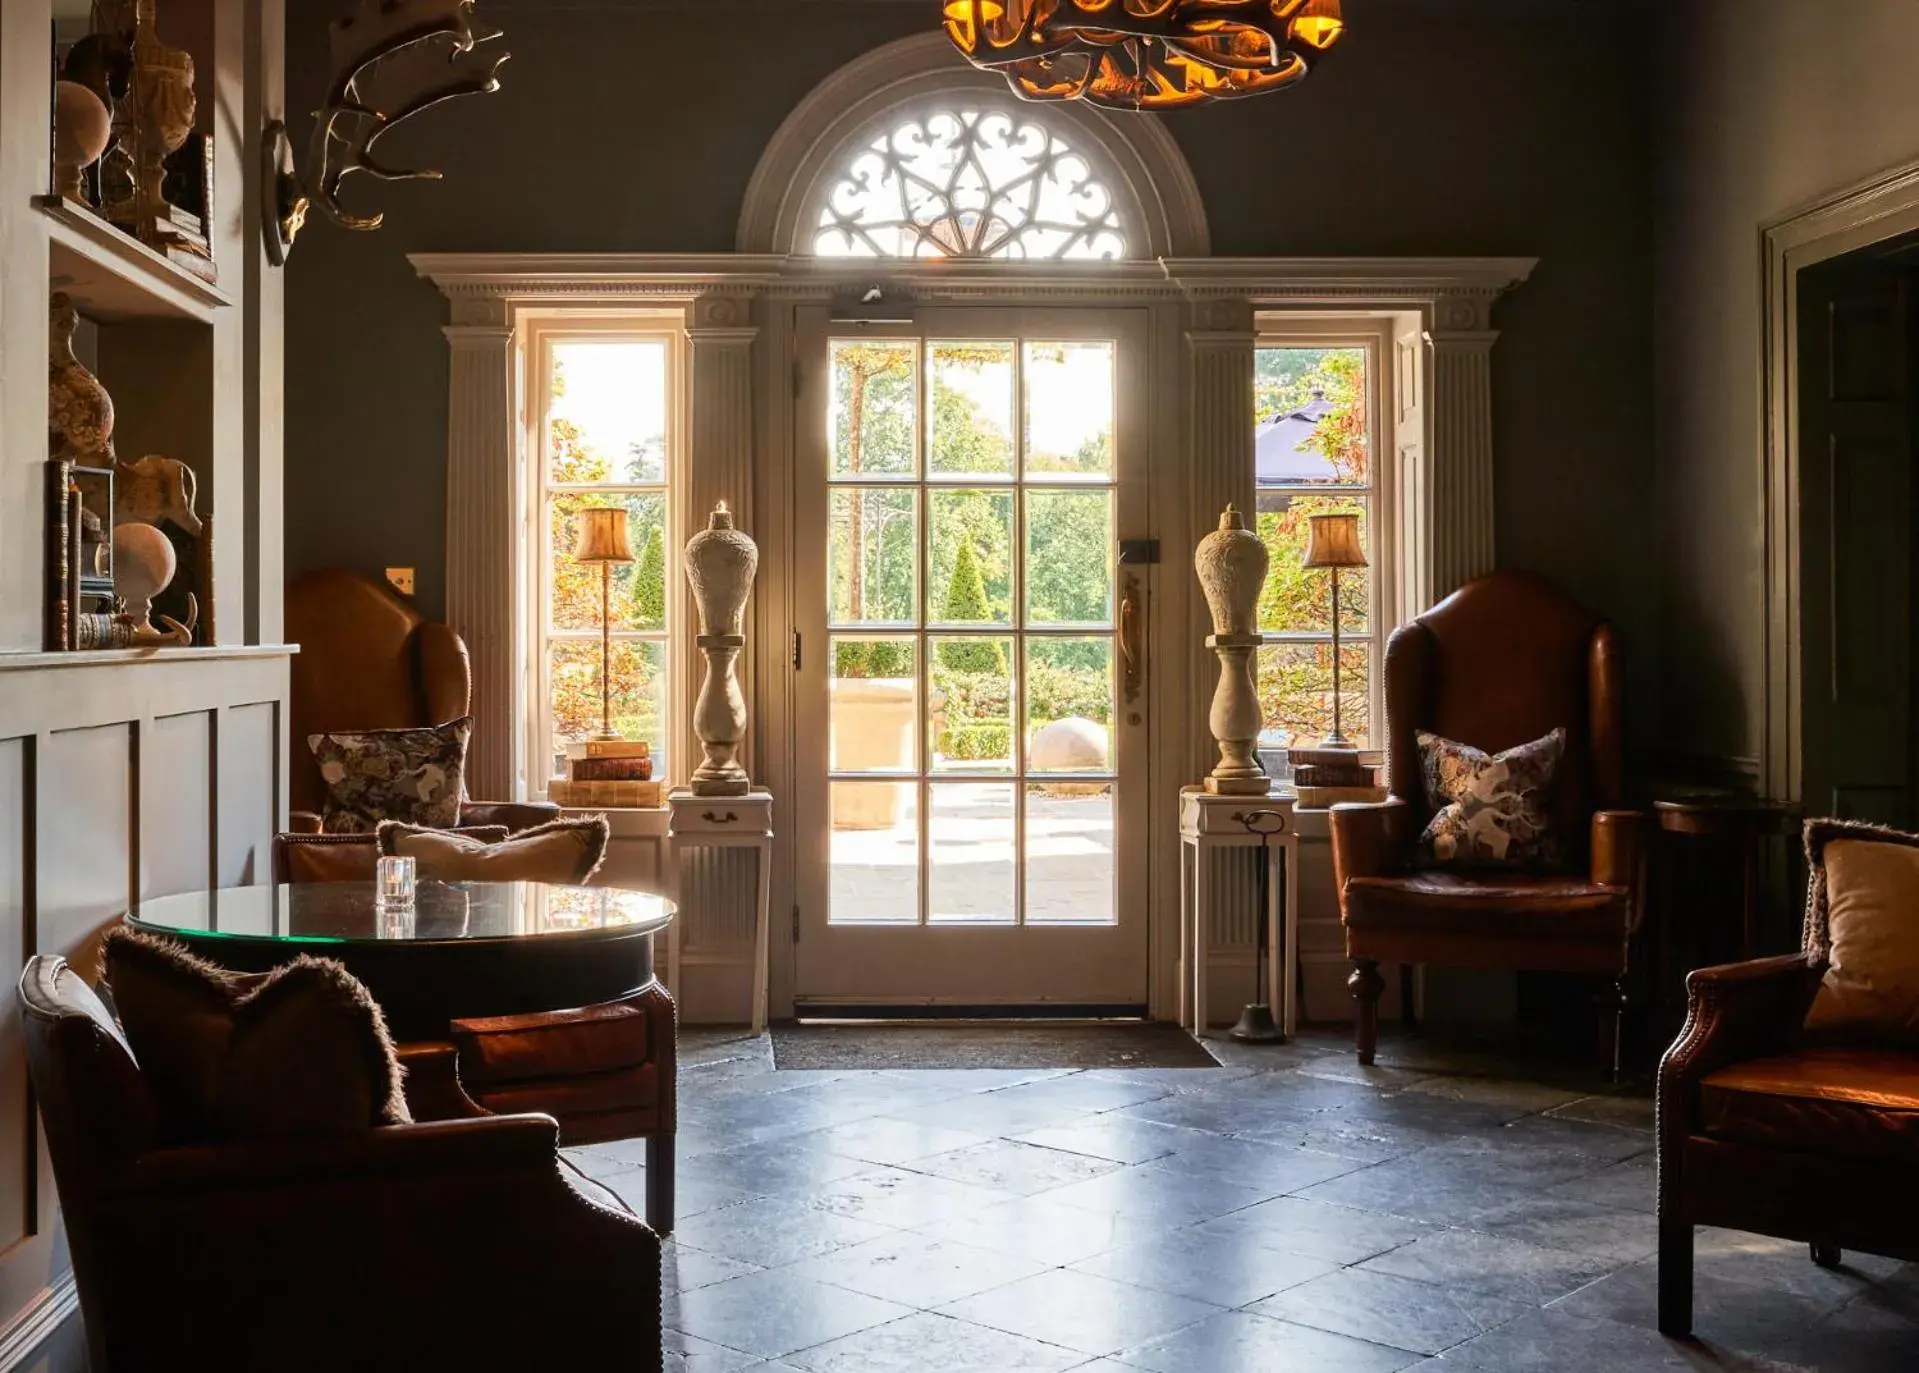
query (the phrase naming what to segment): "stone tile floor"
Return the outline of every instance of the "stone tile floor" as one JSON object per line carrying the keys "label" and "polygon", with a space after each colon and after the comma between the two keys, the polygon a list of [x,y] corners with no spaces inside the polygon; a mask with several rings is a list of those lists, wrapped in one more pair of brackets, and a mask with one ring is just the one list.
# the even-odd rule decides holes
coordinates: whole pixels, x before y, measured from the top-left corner
{"label": "stone tile floor", "polygon": [[[1384,1373],[1405,1368],[1593,1373],[1643,1369],[1890,1370],[1919,1368],[1919,1267],[1852,1253],[1837,1272],[1814,1268],[1801,1246],[1709,1229],[1697,1239],[1696,1341],[1668,1341],[1656,1333],[1651,1099],[1492,1051],[1388,1039],[1376,1069],[1359,1069],[1343,1036],[1313,1033],[1275,1050],[1218,1045],[1218,1070],[775,1072],[767,1039],[688,1030],[682,1042],[679,1230],[665,1248],[667,1369],[698,1373]],[[573,1150],[575,1162],[640,1208],[644,1175],[638,1142]]]}

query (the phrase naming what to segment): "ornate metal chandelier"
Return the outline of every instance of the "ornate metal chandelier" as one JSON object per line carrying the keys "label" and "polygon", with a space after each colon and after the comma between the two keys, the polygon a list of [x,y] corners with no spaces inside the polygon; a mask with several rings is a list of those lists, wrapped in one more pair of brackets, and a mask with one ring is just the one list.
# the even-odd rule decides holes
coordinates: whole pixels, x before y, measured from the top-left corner
{"label": "ornate metal chandelier", "polygon": [[1281,89],[1302,79],[1344,33],[1341,0],[943,0],[944,27],[954,43],[974,66],[1002,73],[1018,96],[1035,101],[1080,99],[1118,110],[1161,110]]}

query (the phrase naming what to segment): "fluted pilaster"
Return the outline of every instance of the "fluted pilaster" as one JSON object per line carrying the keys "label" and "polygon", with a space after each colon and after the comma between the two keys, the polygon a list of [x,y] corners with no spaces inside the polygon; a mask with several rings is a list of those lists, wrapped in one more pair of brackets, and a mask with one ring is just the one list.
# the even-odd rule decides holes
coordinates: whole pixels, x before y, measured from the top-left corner
{"label": "fluted pilaster", "polygon": [[511,532],[518,527],[514,503],[513,329],[504,325],[456,324],[444,328],[451,349],[447,463],[446,618],[466,641],[472,664],[474,724],[466,771],[467,794],[482,799],[510,799],[519,795],[515,720],[520,719],[514,665],[518,615]]}
{"label": "fluted pilaster", "polygon": [[[737,527],[754,534],[752,459],[754,435],[753,347],[759,331],[751,321],[751,298],[743,294],[715,294],[694,301],[685,333],[689,344],[690,444],[685,483],[686,535],[705,527],[709,512],[723,499],[734,513]],[[699,655],[693,643],[699,624],[689,596],[683,603],[682,630],[675,651],[682,700],[692,702],[699,687]],[[701,754],[690,724],[682,733],[683,756],[696,760]],[[750,638],[738,671],[743,685],[752,681],[750,664],[755,647]],[[748,734],[753,728],[749,697]]]}
{"label": "fluted pilaster", "polygon": [[1431,339],[1432,460],[1431,465],[1432,595],[1441,598],[1495,566],[1495,510],[1491,378],[1491,351],[1499,334],[1487,325],[1492,297],[1447,297],[1436,303]]}
{"label": "fluted pilaster", "polygon": [[[1166,550],[1176,575],[1191,576],[1191,558],[1200,540],[1215,529],[1221,509],[1231,501],[1251,518],[1255,508],[1254,419],[1254,333],[1252,305],[1241,298],[1201,301],[1187,332],[1189,377],[1188,440],[1190,475],[1187,536],[1177,548]],[[1190,712],[1191,775],[1203,774],[1213,763],[1212,739],[1201,711]],[[1192,645],[1195,675],[1189,699],[1200,702],[1212,697],[1217,661]]]}

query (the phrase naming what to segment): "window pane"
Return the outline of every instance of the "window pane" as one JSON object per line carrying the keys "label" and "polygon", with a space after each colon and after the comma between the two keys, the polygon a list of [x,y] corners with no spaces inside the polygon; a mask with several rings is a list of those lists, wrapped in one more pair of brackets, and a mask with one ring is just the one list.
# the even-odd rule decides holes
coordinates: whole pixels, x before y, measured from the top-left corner
{"label": "window pane", "polygon": [[831,837],[830,844],[829,922],[836,923],[917,923],[919,885],[917,783],[869,782],[830,782]]}
{"label": "window pane", "polygon": [[[1287,493],[1263,490],[1258,493],[1258,530],[1271,555],[1269,573],[1260,598],[1259,625],[1262,632],[1330,633],[1331,571],[1304,567],[1310,532],[1311,515],[1356,511],[1360,513],[1360,541],[1370,560],[1373,545],[1368,497],[1352,494],[1330,495]],[[1367,626],[1372,575],[1369,567],[1340,570],[1341,632],[1364,632]]]}
{"label": "window pane", "polygon": [[916,623],[918,542],[916,492],[912,489],[849,486],[832,489],[829,534],[829,613],[834,624],[912,624]]}
{"label": "window pane", "polygon": [[1036,772],[1106,772],[1112,767],[1111,733],[1114,694],[1112,641],[1108,638],[1050,638],[1027,640],[1027,683],[1026,688],[1028,768]]}
{"label": "window pane", "polygon": [[[620,737],[650,743],[656,777],[671,776],[668,766],[666,645],[652,641],[615,641],[611,646],[611,727]],[[601,731],[601,644],[595,640],[552,641],[548,652],[553,775],[565,775],[565,741],[590,738]]]}
{"label": "window pane", "polygon": [[1012,620],[1012,558],[1014,503],[1012,490],[947,490],[935,488],[928,490],[931,554],[928,583],[927,619],[935,624],[1011,626]]}
{"label": "window pane", "polygon": [[1010,924],[1015,921],[1014,850],[1015,805],[1013,783],[947,783],[929,787],[930,882],[929,921]]}
{"label": "window pane", "polygon": [[832,439],[832,476],[916,476],[917,343],[910,340],[840,341],[831,344],[833,393],[829,420]]}
{"label": "window pane", "polygon": [[666,550],[666,496],[662,493],[592,493],[567,491],[555,494],[550,500],[550,624],[560,630],[600,629],[602,564],[582,564],[573,557],[578,531],[577,511],[588,506],[623,506],[628,512],[628,542],[636,562],[611,566],[610,621],[615,631],[660,631],[666,628],[666,600],[669,583]]}
{"label": "window pane", "polygon": [[1029,491],[1027,497],[1026,615],[1029,626],[1108,624],[1112,621],[1113,548],[1111,491]]}
{"label": "window pane", "polygon": [[548,384],[547,438],[549,479],[557,483],[643,483],[664,481],[668,416],[667,347],[665,340],[608,340],[560,341],[551,345]]}
{"label": "window pane", "polygon": [[929,472],[936,476],[1010,476],[1013,470],[1013,436],[1014,345],[1009,342],[930,344],[932,403]]}
{"label": "window pane", "polygon": [[[1332,649],[1330,643],[1267,645],[1258,651],[1259,697],[1265,721],[1260,743],[1267,748],[1308,747],[1318,744],[1332,729]],[[1340,724],[1345,737],[1356,748],[1371,748],[1369,709],[1371,649],[1367,644],[1342,643],[1340,655]]]}
{"label": "window pane", "polygon": [[1293,484],[1368,484],[1372,478],[1371,447],[1367,430],[1367,353],[1355,348],[1264,348],[1255,350],[1255,440],[1257,483],[1261,486]]}
{"label": "window pane", "polygon": [[1112,784],[1058,782],[1028,786],[1025,817],[1026,917],[1027,924],[1110,923],[1114,920],[1114,813]]}
{"label": "window pane", "polygon": [[1040,479],[1110,479],[1113,472],[1114,434],[1114,345],[1110,342],[1028,342],[1025,346],[1025,474]]}
{"label": "window pane", "polygon": [[928,638],[933,693],[931,726],[935,769],[951,771],[1010,771],[1013,765],[1013,688],[1014,640],[995,636]]}
{"label": "window pane", "polygon": [[831,640],[832,672],[830,687],[830,767],[837,772],[912,772],[918,765],[913,741],[918,715],[917,645],[911,637],[855,638],[836,636]]}

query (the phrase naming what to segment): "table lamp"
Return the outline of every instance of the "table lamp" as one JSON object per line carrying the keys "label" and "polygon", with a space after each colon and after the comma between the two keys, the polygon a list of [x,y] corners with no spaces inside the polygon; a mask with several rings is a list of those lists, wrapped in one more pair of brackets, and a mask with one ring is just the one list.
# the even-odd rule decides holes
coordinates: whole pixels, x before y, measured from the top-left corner
{"label": "table lamp", "polygon": [[602,729],[596,737],[602,740],[618,739],[610,724],[610,575],[613,564],[631,564],[634,560],[628,541],[628,512],[622,507],[595,507],[583,507],[578,513],[578,534],[573,556],[576,561],[585,564],[598,563],[602,569],[602,659],[600,681],[602,701]]}
{"label": "table lamp", "polygon": [[1339,581],[1341,568],[1364,568],[1368,565],[1359,537],[1359,513],[1345,512],[1309,516],[1309,537],[1303,566],[1307,568],[1326,568],[1331,570],[1333,716],[1331,731],[1320,746],[1329,749],[1349,749],[1353,746],[1342,736],[1340,716],[1340,628]]}

